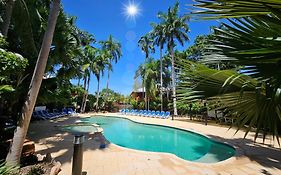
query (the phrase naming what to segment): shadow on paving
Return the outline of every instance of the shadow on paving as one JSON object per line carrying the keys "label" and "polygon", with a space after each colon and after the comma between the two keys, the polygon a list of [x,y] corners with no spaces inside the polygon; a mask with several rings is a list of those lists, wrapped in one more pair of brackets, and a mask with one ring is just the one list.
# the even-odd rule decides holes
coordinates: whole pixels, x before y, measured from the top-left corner
{"label": "shadow on paving", "polygon": [[[52,121],[53,120],[43,121],[38,121],[32,122],[29,128],[28,134],[28,138],[35,142],[38,146],[35,153],[43,155],[47,153],[51,153],[54,158],[59,161],[63,164],[68,162],[71,163],[73,152],[73,145],[74,135],[62,130],[60,125],[74,124],[76,120],[82,119],[81,117],[75,116],[66,117],[57,119]],[[85,138],[85,143],[83,144],[84,152],[88,150],[94,150],[99,149],[100,144],[99,140],[94,139],[87,136]],[[38,152],[38,148],[40,149]],[[56,156],[53,155],[56,154]]]}
{"label": "shadow on paving", "polygon": [[267,145],[262,144],[253,142],[251,139],[244,138],[234,138],[228,139],[213,135],[207,135],[210,137],[218,141],[219,141],[232,145],[236,148],[241,149],[243,154],[241,155],[234,155],[237,157],[245,156],[251,160],[256,162],[264,167],[271,168],[276,168],[280,170],[281,170],[281,149],[279,148],[270,147]]}

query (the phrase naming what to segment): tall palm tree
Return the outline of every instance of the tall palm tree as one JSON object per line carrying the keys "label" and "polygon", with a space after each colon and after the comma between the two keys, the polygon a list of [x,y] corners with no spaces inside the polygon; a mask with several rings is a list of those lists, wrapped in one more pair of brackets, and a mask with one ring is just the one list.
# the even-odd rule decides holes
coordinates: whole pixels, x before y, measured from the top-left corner
{"label": "tall palm tree", "polygon": [[121,48],[121,44],[112,37],[112,35],[110,35],[108,39],[108,40],[99,42],[102,44],[102,49],[107,50],[109,51],[111,56],[109,58],[109,63],[111,64],[108,64],[108,74],[106,86],[107,91],[106,96],[108,96],[109,83],[110,77],[110,73],[112,70],[112,61],[115,61],[116,64],[118,60],[119,60],[122,55]]}
{"label": "tall palm tree", "polygon": [[135,73],[135,79],[139,77],[142,79],[142,84],[146,86],[142,87],[145,88],[146,95],[147,99],[147,108],[149,111],[149,105],[150,99],[153,99],[156,95],[157,88],[157,84],[159,79],[159,62],[156,61],[152,59],[148,59],[144,64],[140,64],[138,68]]}
{"label": "tall palm tree", "polygon": [[[177,13],[179,13],[179,3],[177,2],[174,7],[170,8],[169,8],[167,13],[162,13],[161,11],[158,15],[158,16],[164,26],[164,34],[166,37],[168,49],[170,53],[172,61],[172,81],[173,99],[173,103],[174,113],[175,117],[177,115],[176,98],[176,82],[175,65],[174,52],[174,48],[176,45],[176,41],[177,41],[183,46],[185,41],[189,41],[189,38],[187,34],[189,32],[189,28],[187,22],[189,19],[189,17],[185,15],[181,16]],[[172,118],[173,120],[173,115]]]}
{"label": "tall palm tree", "polygon": [[100,110],[99,109],[99,99],[100,83],[100,79],[102,75],[103,77],[104,71],[106,67],[109,63],[109,59],[107,59],[111,56],[109,51],[107,50],[99,50],[99,53],[96,58],[91,65],[90,68],[94,75],[96,76],[97,80],[97,85],[96,102],[96,111]]}
{"label": "tall palm tree", "polygon": [[[153,40],[151,36],[151,33],[149,33],[145,35],[140,38],[138,42],[138,45],[145,54],[145,62],[149,59],[149,55],[150,53],[154,53],[155,51],[153,44]],[[143,88],[143,93],[145,94],[145,107],[147,110],[147,96],[145,91],[144,93],[144,88]],[[142,85],[144,86],[142,87],[146,87],[145,86],[145,84]],[[144,81],[143,83],[145,83]]]}
{"label": "tall palm tree", "polygon": [[157,61],[152,60],[154,59],[150,59],[145,63],[144,68],[145,72],[144,77],[145,86],[147,98],[147,103],[148,111],[149,109],[150,99],[152,99],[156,96],[157,86],[157,80],[159,80],[159,76],[158,65]]}
{"label": "tall palm tree", "polygon": [[53,2],[49,17],[48,22],[47,28],[43,39],[41,48],[40,52],[38,56],[37,62],[32,79],[30,85],[26,100],[24,103],[22,110],[22,116],[16,129],[14,135],[11,147],[6,159],[7,163],[15,165],[19,163],[23,145],[27,132],[34,107],[42,81],[51,45],[56,24],[57,18],[59,14],[60,8],[60,0],[53,0]]}
{"label": "tall palm tree", "polygon": [[85,55],[84,53],[85,61],[86,61],[82,67],[82,68],[84,72],[84,88],[85,92],[84,92],[82,101],[81,110],[82,113],[85,112],[87,101],[88,96],[89,92],[89,85],[91,77],[91,73],[95,63],[98,51],[99,50],[89,45],[86,45],[84,49]]}
{"label": "tall palm tree", "polygon": [[165,26],[163,24],[159,24],[151,23],[152,28],[153,26],[152,32],[152,36],[154,40],[154,44],[158,46],[160,51],[160,93],[161,107],[161,111],[163,111],[163,69],[162,52],[163,48],[166,41],[165,33],[164,28],[165,30]]}

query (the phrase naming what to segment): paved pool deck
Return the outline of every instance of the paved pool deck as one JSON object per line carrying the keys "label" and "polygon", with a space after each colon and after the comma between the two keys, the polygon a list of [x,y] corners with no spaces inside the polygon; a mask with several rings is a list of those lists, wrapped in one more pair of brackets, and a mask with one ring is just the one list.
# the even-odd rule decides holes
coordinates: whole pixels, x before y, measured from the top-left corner
{"label": "paved pool deck", "polygon": [[249,175],[281,175],[281,149],[276,140],[266,139],[263,145],[261,136],[253,143],[254,133],[250,132],[247,137],[243,140],[245,132],[241,131],[235,134],[236,129],[230,129],[227,127],[210,125],[206,126],[202,123],[197,123],[191,122],[166,119],[150,118],[134,116],[126,116],[114,113],[107,114],[86,114],[75,116],[61,118],[50,121],[38,121],[31,123],[28,135],[29,138],[35,141],[36,145],[36,152],[42,154],[51,153],[54,158],[62,163],[62,168],[61,175],[70,175],[72,166],[73,140],[73,136],[70,134],[61,130],[61,125],[72,124],[76,121],[82,118],[97,115],[115,116],[124,117],[137,122],[144,123],[161,125],[174,127],[200,133],[215,140],[229,144],[236,148],[236,155],[233,157],[224,161],[216,163],[200,163],[188,161],[179,158],[172,154],[141,151],[121,147],[111,143],[104,149],[99,149],[99,140],[87,136],[84,144],[83,171],[87,172],[87,175],[194,175]]}

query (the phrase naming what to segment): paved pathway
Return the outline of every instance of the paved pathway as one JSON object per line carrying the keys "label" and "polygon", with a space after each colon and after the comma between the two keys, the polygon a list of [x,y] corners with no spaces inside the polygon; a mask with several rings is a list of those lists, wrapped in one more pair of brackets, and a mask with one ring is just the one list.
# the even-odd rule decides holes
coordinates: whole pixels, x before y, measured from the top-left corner
{"label": "paved pathway", "polygon": [[[185,175],[194,174],[199,175],[203,174],[214,175],[223,175],[227,174],[240,175],[255,175],[259,174],[270,175],[281,175],[281,150],[277,143],[267,139],[265,144],[261,144],[261,139],[257,139],[257,143],[253,143],[253,133],[249,133],[249,135],[246,139],[242,139],[244,135],[243,131],[234,134],[236,130],[218,126],[207,126],[200,124],[188,122],[167,120],[151,118],[147,118],[132,116],[126,116],[118,115],[121,117],[127,117],[132,120],[143,123],[150,123],[176,127],[201,133],[213,139],[230,144],[236,148],[237,154],[233,157],[227,160],[217,163],[212,163],[206,164],[187,161],[181,159],[171,154],[147,152],[124,148],[110,143],[106,149],[98,149],[99,141],[89,138],[84,145],[84,158],[83,169],[90,175],[155,175],[169,175],[180,174]],[[29,133],[29,137],[36,142],[36,151],[41,154],[51,152],[53,156],[62,163],[62,175],[71,175],[71,156],[73,151],[72,146],[73,136],[60,130],[60,127],[55,126],[72,123],[81,117],[89,116],[89,114],[76,117],[64,118],[53,121],[40,121],[31,124]],[[115,116],[118,114],[105,114]]]}

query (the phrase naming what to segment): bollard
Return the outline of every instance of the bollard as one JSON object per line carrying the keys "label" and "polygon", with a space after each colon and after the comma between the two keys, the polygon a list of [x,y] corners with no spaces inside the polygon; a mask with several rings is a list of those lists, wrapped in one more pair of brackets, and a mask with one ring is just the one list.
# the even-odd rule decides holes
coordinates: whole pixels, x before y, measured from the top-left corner
{"label": "bollard", "polygon": [[83,154],[83,144],[85,139],[84,135],[75,135],[74,140],[74,149],[73,154],[72,171],[72,175],[81,175],[82,173]]}

